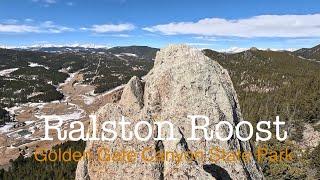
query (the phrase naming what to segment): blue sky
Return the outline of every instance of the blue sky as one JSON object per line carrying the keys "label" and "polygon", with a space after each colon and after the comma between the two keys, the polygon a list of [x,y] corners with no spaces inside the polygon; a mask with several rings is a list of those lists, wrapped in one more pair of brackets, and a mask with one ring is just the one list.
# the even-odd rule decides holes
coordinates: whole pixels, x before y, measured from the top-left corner
{"label": "blue sky", "polygon": [[210,48],[223,51],[238,50],[251,47],[279,49],[295,49],[303,47],[311,47],[320,43],[320,2],[316,0],[280,0],[270,0],[266,1],[256,0],[239,1],[235,0],[161,0],[0,0],[0,46],[24,46],[54,44],[58,45],[91,44],[108,46],[129,45],[145,45],[160,47],[173,43],[186,43],[201,48]]}

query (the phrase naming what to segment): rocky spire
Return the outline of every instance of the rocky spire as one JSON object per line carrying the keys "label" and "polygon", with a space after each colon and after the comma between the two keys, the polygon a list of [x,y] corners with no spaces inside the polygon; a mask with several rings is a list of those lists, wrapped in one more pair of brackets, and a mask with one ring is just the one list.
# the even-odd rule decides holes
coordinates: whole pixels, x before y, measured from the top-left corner
{"label": "rocky spire", "polygon": [[[96,113],[100,127],[103,121],[124,115],[130,119],[133,124],[141,120],[150,120],[152,124],[157,121],[170,120],[174,125],[174,133],[178,139],[174,140],[166,140],[158,141],[151,139],[145,142],[136,140],[130,141],[124,141],[118,137],[114,142],[91,141],[87,142],[86,150],[92,152],[96,152],[97,148],[104,146],[110,149],[115,149],[122,148],[140,151],[147,147],[151,147],[150,153],[169,151],[186,152],[202,150],[208,153],[212,147],[218,147],[227,151],[232,151],[251,152],[252,150],[249,142],[244,142],[240,141],[233,136],[229,141],[219,141],[215,139],[208,141],[203,138],[197,141],[187,141],[186,134],[191,135],[190,119],[187,118],[188,115],[205,115],[210,118],[209,129],[213,130],[214,125],[221,121],[228,121],[234,126],[242,120],[238,99],[227,71],[216,62],[208,58],[200,51],[184,45],[172,45],[159,51],[156,57],[154,67],[144,79],[144,84],[137,78],[132,78],[126,86],[119,104],[107,104]],[[101,163],[95,157],[88,159],[84,158],[78,165],[76,176],[78,180],[88,178],[95,179],[183,179],[263,179],[263,175],[254,159],[248,162],[241,160],[232,163],[200,161],[195,160],[178,164],[170,161],[149,163],[147,162],[139,161],[132,163]],[[228,127],[220,127],[221,134],[226,134]],[[196,136],[203,137],[203,133],[200,130]],[[141,129],[139,133],[146,134],[146,129]],[[153,135],[157,134],[157,127],[155,126],[154,130]],[[246,130],[242,129],[241,134],[247,134]],[[169,133],[164,130],[164,134]]]}

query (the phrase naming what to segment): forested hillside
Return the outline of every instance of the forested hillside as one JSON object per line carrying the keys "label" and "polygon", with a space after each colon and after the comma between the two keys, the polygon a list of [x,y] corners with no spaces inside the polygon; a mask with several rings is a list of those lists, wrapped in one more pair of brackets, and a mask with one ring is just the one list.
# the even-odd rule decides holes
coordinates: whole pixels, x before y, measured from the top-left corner
{"label": "forested hillside", "polygon": [[158,51],[160,50],[156,48],[152,48],[147,46],[131,46],[125,47],[117,46],[119,47],[114,47],[107,50],[107,52],[114,54],[121,54],[127,53],[134,54],[138,56],[146,59],[150,59],[151,60],[155,58],[157,50]]}
{"label": "forested hillside", "polygon": [[9,113],[4,109],[2,108],[0,108],[0,126],[5,124],[5,123],[10,121]]}
{"label": "forested hillside", "polygon": [[[77,166],[77,162],[73,160],[69,162],[60,161],[52,162],[51,161],[43,162],[36,161],[34,155],[33,156],[25,158],[22,153],[16,160],[11,161],[11,166],[8,171],[1,169],[0,172],[0,180],[20,180],[22,179],[27,180],[44,179],[48,180],[65,179],[67,180],[75,178],[75,171]],[[78,152],[83,152],[85,148],[85,141],[79,141],[75,142],[69,141],[70,142],[63,143],[59,145],[54,146],[51,151],[57,152],[61,149],[61,152],[66,152],[70,150],[71,153]],[[44,157],[39,157],[40,160]],[[49,152],[47,151],[47,157]]]}
{"label": "forested hillside", "polygon": [[42,101],[44,102],[61,99],[64,96],[56,90],[56,86],[60,83],[64,82],[69,75],[65,72],[60,72],[59,69],[67,68],[71,72],[77,71],[85,66],[84,58],[78,55],[68,54],[63,55],[38,52],[20,51],[4,49],[0,49],[0,99],[1,99],[0,103],[1,107],[12,107],[15,103],[38,102]]}
{"label": "forested hillside", "polygon": [[[275,116],[280,116],[281,120],[286,122],[286,129],[289,134],[290,140],[285,143],[290,143],[292,139],[296,142],[301,141],[305,123],[311,124],[315,129],[319,131],[320,109],[320,63],[309,61],[287,52],[263,51],[252,48],[250,50],[234,54],[226,54],[220,53],[210,50],[204,50],[205,54],[218,62],[229,71],[231,77],[240,101],[241,109],[245,119],[254,123],[263,120],[275,120]],[[292,164],[271,165],[267,164],[263,165],[265,173],[268,178],[281,178],[298,179],[307,177],[307,168],[314,164],[307,159],[302,159],[298,163]],[[279,147],[280,142],[274,141],[270,141],[268,145],[271,147]],[[297,150],[302,149],[298,146],[291,146]],[[284,174],[276,174],[284,172]],[[300,171],[299,169],[305,169]]]}
{"label": "forested hillside", "polygon": [[[72,49],[68,52],[52,53],[33,51],[20,50],[0,49],[0,107],[12,107],[15,103],[38,102],[42,101],[44,102],[61,99],[63,96],[60,92],[56,90],[56,86],[60,83],[64,82],[69,75],[67,74],[79,71],[84,74],[84,83],[90,84],[96,86],[95,93],[100,93],[120,85],[128,81],[133,75],[141,77],[146,74],[152,66],[155,53],[157,49],[146,47],[121,47],[108,51],[102,53],[96,50],[89,49],[85,51],[79,51]],[[145,51],[146,55],[142,55]]]}
{"label": "forested hillside", "polygon": [[298,56],[308,59],[320,61],[320,45],[317,45],[317,46],[310,48],[303,48],[298,50],[294,52],[293,53]]}
{"label": "forested hillside", "polygon": [[[76,48],[71,49],[67,48],[59,48],[43,49],[43,51],[10,50],[6,49],[0,49],[0,82],[1,86],[0,93],[0,127],[4,127],[5,123],[15,119],[4,109],[13,106],[17,103],[38,102],[44,102],[56,100],[63,98],[63,94],[57,89],[59,84],[64,82],[72,73],[78,72],[84,76],[82,82],[73,82],[85,85],[93,85],[95,88],[95,93],[101,93],[116,87],[127,82],[133,76],[143,77],[152,67],[155,53],[158,49],[146,47],[135,47],[119,47],[112,49],[108,52],[103,49],[85,49],[79,50]],[[40,163],[35,161],[33,156],[25,158],[24,153],[28,150],[26,146],[20,150],[21,154],[17,159],[10,162],[10,168],[8,171],[0,170],[0,179],[74,179],[77,162]],[[74,151],[83,151],[86,143],[80,140],[79,142],[69,142],[53,147],[54,150],[60,148],[64,151],[70,148]]]}
{"label": "forested hillside", "polygon": [[[292,125],[297,125],[293,120],[313,123],[320,120],[320,109],[318,109],[320,102],[320,63],[307,61],[292,55],[286,52],[262,51],[258,50],[249,50],[244,52],[236,54],[226,54],[221,58],[212,58],[216,60],[223,66],[229,70],[231,76],[241,102],[241,108],[246,119],[252,121],[256,121],[273,118],[277,115],[279,115],[286,120],[292,121]],[[209,57],[216,53],[206,49],[205,52]]]}

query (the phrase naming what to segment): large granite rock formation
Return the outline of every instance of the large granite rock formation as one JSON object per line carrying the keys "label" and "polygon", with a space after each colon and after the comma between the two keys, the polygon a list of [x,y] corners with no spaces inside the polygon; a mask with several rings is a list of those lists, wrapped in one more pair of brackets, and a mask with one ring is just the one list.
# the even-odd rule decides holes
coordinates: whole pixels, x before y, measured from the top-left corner
{"label": "large granite rock formation", "polygon": [[[223,120],[228,121],[234,126],[242,120],[238,99],[227,71],[216,62],[208,58],[200,51],[184,45],[174,45],[160,50],[156,57],[154,67],[141,82],[136,76],[131,79],[125,87],[119,103],[107,104],[96,113],[99,130],[104,120],[118,120],[123,115],[134,123],[127,129],[133,129],[133,125],[141,120],[148,120],[152,124],[158,121],[170,120],[174,125],[174,133],[178,140],[168,140],[156,141],[152,139],[144,142],[135,139],[131,141],[124,141],[119,137],[112,142],[104,141],[88,141],[86,150],[95,153],[99,147],[105,146],[112,150],[123,149],[141,151],[147,147],[151,147],[150,153],[169,151],[185,152],[201,150],[209,152],[210,148],[215,147],[231,151],[239,150],[251,152],[250,142],[241,142],[233,136],[229,141],[219,141],[215,139],[208,141],[203,138],[198,141],[188,141],[186,136],[190,137],[191,125],[190,120],[186,115],[207,115],[210,120],[209,128],[214,129],[214,125]],[[178,163],[171,161],[149,163],[151,162],[138,161],[133,163],[113,162],[105,163],[98,160],[97,155],[90,158],[84,158],[78,165],[76,179],[163,179],[263,179],[262,173],[254,160],[247,162],[240,160],[236,162],[228,163],[219,161],[215,163],[194,160]],[[221,134],[226,134],[229,128],[220,128]],[[147,135],[147,129],[141,128],[139,133]],[[203,137],[203,132],[197,131],[199,137]],[[157,135],[157,129],[155,125],[153,135]],[[242,129],[242,134],[247,134],[246,130]],[[117,128],[118,135],[122,129]],[[170,134],[165,129],[164,134]]]}

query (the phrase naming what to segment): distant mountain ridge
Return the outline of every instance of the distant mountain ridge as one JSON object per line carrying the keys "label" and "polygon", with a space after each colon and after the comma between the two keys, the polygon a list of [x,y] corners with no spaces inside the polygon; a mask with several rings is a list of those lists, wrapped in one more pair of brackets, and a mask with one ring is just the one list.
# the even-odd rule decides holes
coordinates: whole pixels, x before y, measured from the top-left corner
{"label": "distant mountain ridge", "polygon": [[19,48],[15,48],[18,50],[22,50],[37,51],[51,53],[60,53],[81,52],[86,53],[91,52],[95,53],[96,52],[104,52],[109,48],[102,48],[84,47],[79,46],[77,47],[70,46],[54,47],[56,46],[48,47],[44,47],[38,46],[40,47],[35,47]]}
{"label": "distant mountain ridge", "polygon": [[35,51],[51,53],[81,53],[104,54],[106,53],[120,55],[118,54],[127,55],[135,55],[138,57],[145,59],[154,59],[155,56],[157,51],[160,49],[146,46],[120,46],[108,48],[109,47],[96,47],[98,48],[93,47],[73,46],[56,46],[44,47],[38,46],[36,47],[16,48],[14,49],[18,50],[22,50]]}
{"label": "distant mountain ridge", "polygon": [[[147,59],[153,59],[155,56],[157,51],[159,51],[159,48],[157,48],[146,46],[139,46],[135,45],[129,46],[122,46],[110,47],[96,46],[90,45],[92,46],[69,45],[64,46],[56,45],[58,46],[51,45],[53,46],[35,46],[19,48],[13,48],[19,50],[24,50],[44,52],[51,53],[82,53],[103,54],[107,53],[116,54],[120,54],[125,55],[125,53],[135,55],[142,58]],[[302,48],[295,51],[291,51],[283,50],[277,52],[284,52],[291,53],[302,58],[316,60],[320,61],[320,44],[316,46],[311,48]],[[216,55],[221,56],[221,54],[235,54],[248,51],[249,50],[273,51],[277,51],[275,50],[266,49],[262,50],[257,48],[252,48],[245,50],[238,52],[239,51],[233,52],[234,51],[227,52],[223,52],[212,50],[212,51],[216,52]]]}
{"label": "distant mountain ridge", "polygon": [[311,48],[303,48],[296,51],[294,51],[294,54],[302,57],[307,59],[311,59],[315,60],[320,61],[320,44],[316,46]]}

